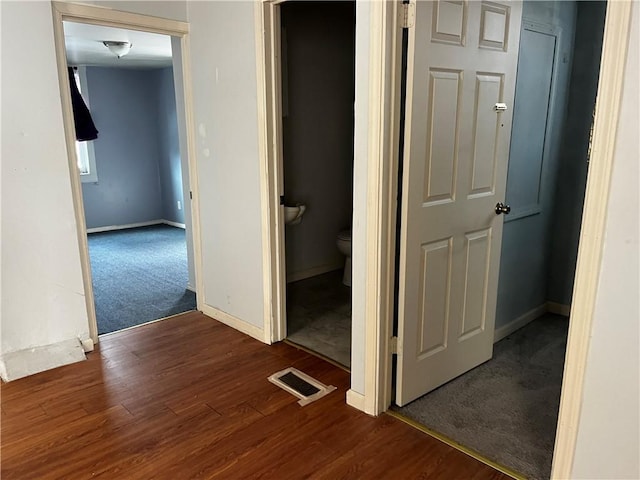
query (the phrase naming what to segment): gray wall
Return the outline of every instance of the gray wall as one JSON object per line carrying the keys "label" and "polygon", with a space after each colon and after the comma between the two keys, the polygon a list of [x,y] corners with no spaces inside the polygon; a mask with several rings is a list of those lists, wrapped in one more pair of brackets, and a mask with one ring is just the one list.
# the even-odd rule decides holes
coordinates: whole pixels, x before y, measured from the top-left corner
{"label": "gray wall", "polygon": [[[159,154],[158,158],[161,192],[163,219],[179,223],[185,223],[182,172],[176,108],[174,80],[172,67],[157,71],[157,84],[158,112],[157,116],[158,126]],[[178,210],[178,200],[182,204]]]}
{"label": "gray wall", "polygon": [[308,208],[300,224],[286,227],[286,255],[288,276],[299,274],[314,268],[340,267],[345,260],[336,248],[336,236],[341,230],[351,227],[353,198],[353,174],[355,6],[353,2],[303,3],[293,2],[282,5],[282,24],[286,30],[287,43],[288,95],[288,113],[283,120],[285,198],[288,204],[305,203]]}
{"label": "gray wall", "polygon": [[95,153],[98,183],[83,183],[83,198],[87,228],[129,224],[164,219],[183,223],[185,218],[178,215],[176,196],[182,194],[178,140],[175,101],[171,68],[159,70],[139,70],[93,67],[88,67],[86,71],[92,116],[99,131],[99,138],[93,141]]}
{"label": "gray wall", "polygon": [[561,151],[562,159],[559,170],[555,202],[557,206],[553,227],[552,248],[547,296],[549,300],[563,304],[571,304],[573,284],[577,255],[588,166],[588,148],[590,131],[597,90],[606,2],[579,2],[578,10],[573,70],[571,77],[571,86],[565,131],[567,141],[563,142]]}
{"label": "gray wall", "polygon": [[[519,130],[526,129],[527,114],[517,115],[523,104],[541,101],[532,98],[516,83],[516,93],[506,199],[510,202],[518,198],[519,191],[530,186],[524,182],[539,183],[539,199],[540,213],[530,215],[506,222],[504,226],[496,318],[496,328],[506,325],[547,301],[547,284],[551,229],[556,178],[561,161],[560,150],[564,140],[563,130],[569,93],[569,85],[576,16],[576,2],[544,2],[530,1],[523,4],[523,24],[527,21],[553,26],[560,32],[557,45],[558,52],[552,87],[553,97],[548,115],[549,134],[545,140],[545,152],[540,178],[522,173],[528,165],[514,156],[528,148],[517,143],[530,141],[526,135],[516,135]],[[527,59],[521,56],[519,60],[519,73]],[[526,47],[523,43],[527,37],[521,36],[521,50]],[[537,66],[528,65],[528,71],[535,71]],[[514,215],[518,206],[514,203]],[[519,178],[520,182],[514,182],[514,178]]]}

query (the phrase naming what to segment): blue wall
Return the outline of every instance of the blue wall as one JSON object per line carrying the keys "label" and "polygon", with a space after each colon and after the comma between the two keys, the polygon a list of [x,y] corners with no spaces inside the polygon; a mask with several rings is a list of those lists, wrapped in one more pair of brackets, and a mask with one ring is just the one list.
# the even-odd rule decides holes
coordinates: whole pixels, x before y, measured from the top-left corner
{"label": "blue wall", "polygon": [[[183,223],[183,219],[164,206],[171,203],[176,191],[169,187],[175,183],[180,187],[181,175],[171,168],[172,158],[177,157],[179,162],[175,100],[171,68],[159,70],[139,70],[97,67],[87,67],[86,71],[90,106],[93,118],[99,131],[99,136],[94,145],[98,183],[83,183],[83,198],[87,228],[121,225],[165,219]],[[171,171],[178,177],[174,181],[171,177]],[[181,186],[177,193],[182,194]]]}
{"label": "blue wall", "polygon": [[567,118],[563,146],[561,153],[562,157],[556,188],[555,202],[558,207],[554,219],[548,290],[548,300],[563,304],[570,304],[573,290],[573,284],[576,264],[588,165],[588,145],[593,112],[596,98],[606,7],[606,2],[579,2],[578,10],[573,71],[571,77],[571,89],[567,114]]}
{"label": "blue wall", "polygon": [[[570,306],[578,245],[581,217],[586,181],[588,138],[597,85],[605,8],[605,2],[559,2],[527,1],[523,7],[523,20],[554,26],[561,32],[559,59],[556,65],[555,96],[549,118],[551,128],[545,141],[546,153],[540,178],[540,213],[506,222],[504,228],[496,320],[498,329],[548,301]],[[514,177],[527,178],[513,169],[524,168],[514,158],[510,158],[507,200],[518,198],[518,190],[523,186],[512,181]],[[512,156],[516,150],[513,142],[518,141],[517,130],[518,88],[517,84],[512,143]],[[524,102],[533,100],[523,95]],[[527,60],[521,56],[519,62]]]}
{"label": "blue wall", "polygon": [[[519,170],[528,168],[527,162],[518,162],[517,152],[527,152],[529,145],[520,145],[516,142],[529,142],[531,137],[518,135],[518,129],[527,128],[528,114],[518,116],[521,104],[533,101],[517,82],[506,199],[508,203],[518,198],[519,190],[528,189],[524,182],[539,183],[539,213],[508,220],[504,225],[496,319],[496,329],[517,319],[547,301],[547,282],[553,219],[555,185],[561,159],[560,150],[564,140],[563,135],[570,82],[576,15],[576,2],[546,2],[530,1],[523,4],[523,24],[527,21],[554,27],[559,34],[557,44],[558,51],[552,88],[553,97],[547,119],[549,136],[545,139],[545,154],[543,158],[542,169],[538,177]],[[519,59],[519,73],[525,66],[528,71],[545,70],[544,66],[522,64],[530,59],[523,55]],[[521,52],[528,38],[521,35]]]}

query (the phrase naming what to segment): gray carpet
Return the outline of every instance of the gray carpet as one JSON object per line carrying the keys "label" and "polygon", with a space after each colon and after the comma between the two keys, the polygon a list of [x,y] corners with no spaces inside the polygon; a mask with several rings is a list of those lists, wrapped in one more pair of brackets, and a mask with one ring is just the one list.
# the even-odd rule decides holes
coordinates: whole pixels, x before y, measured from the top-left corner
{"label": "gray carpet", "polygon": [[550,477],[568,328],[568,320],[564,317],[547,314],[499,342],[495,345],[493,359],[404,407],[392,407],[396,411],[457,442],[531,479],[546,479]]}
{"label": "gray carpet", "polygon": [[325,356],[345,366],[350,368],[351,338],[351,289],[342,284],[342,269],[288,284],[287,289],[287,339]]}
{"label": "gray carpet", "polygon": [[196,305],[195,294],[187,289],[188,273],[185,230],[165,225],[155,226],[100,233],[89,234],[88,238],[98,329],[100,334],[107,333],[195,309]]}

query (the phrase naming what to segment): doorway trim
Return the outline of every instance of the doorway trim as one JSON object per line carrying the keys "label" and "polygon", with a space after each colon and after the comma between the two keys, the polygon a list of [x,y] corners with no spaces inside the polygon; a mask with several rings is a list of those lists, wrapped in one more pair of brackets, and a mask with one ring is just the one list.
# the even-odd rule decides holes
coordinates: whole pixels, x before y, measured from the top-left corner
{"label": "doorway trim", "polygon": [[586,188],[570,319],[567,346],[551,478],[571,478],[583,397],[585,370],[591,337],[597,290],[602,258],[611,179],[629,38],[632,2],[611,2],[607,4],[592,143],[592,150]]}
{"label": "doorway trim", "polygon": [[[389,2],[369,2],[369,36],[368,78],[361,80],[368,84],[368,121],[366,127],[366,156],[356,154],[356,162],[366,163],[366,203],[362,208],[366,217],[366,246],[363,250],[366,268],[364,327],[365,338],[364,351],[364,392],[362,396],[350,389],[347,394],[347,403],[371,415],[377,415],[386,411],[391,403],[392,391],[393,326],[395,286],[394,279],[396,264],[396,235],[399,155],[400,151],[401,86],[402,68],[402,30],[401,22],[402,4],[400,0]],[[354,223],[358,211],[354,205]]]}
{"label": "doorway trim", "polygon": [[182,95],[184,99],[184,109],[178,113],[185,119],[186,138],[182,139],[186,147],[190,189],[192,193],[191,214],[191,226],[193,242],[197,308],[201,308],[202,289],[201,266],[201,245],[200,241],[197,172],[195,162],[195,143],[193,132],[192,95],[191,88],[189,46],[189,24],[184,22],[110,9],[110,8],[52,1],[54,39],[64,127],[75,216],[88,320],[90,338],[94,343],[98,343],[98,330],[87,236],[87,231],[82,193],[82,187],[77,165],[75,146],[75,131],[68,76],[63,21],[68,21],[169,35],[180,39],[181,53]]}
{"label": "doorway trim", "polygon": [[255,5],[257,80],[258,93],[259,128],[260,165],[263,242],[263,278],[265,302],[264,341],[269,344],[283,340],[286,336],[286,276],[284,215],[280,203],[280,196],[284,194],[282,131],[282,104],[280,42],[280,4],[287,0],[263,0]]}

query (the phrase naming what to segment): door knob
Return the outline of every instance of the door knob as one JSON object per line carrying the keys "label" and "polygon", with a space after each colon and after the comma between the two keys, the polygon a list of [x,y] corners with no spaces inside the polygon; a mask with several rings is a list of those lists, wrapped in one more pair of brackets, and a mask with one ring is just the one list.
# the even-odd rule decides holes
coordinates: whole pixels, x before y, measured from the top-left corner
{"label": "door knob", "polygon": [[504,213],[505,215],[509,214],[511,210],[511,206],[501,203],[503,202],[498,202],[495,207],[495,212],[498,216],[499,215]]}

